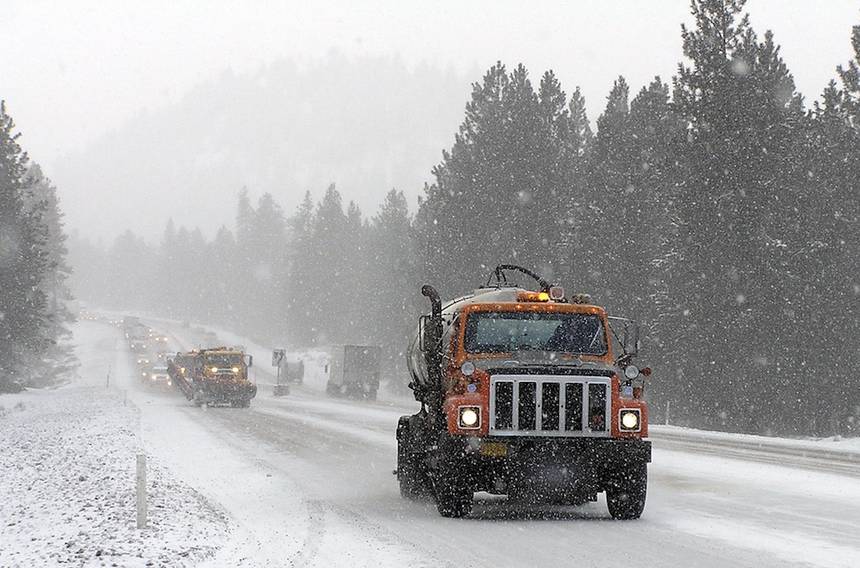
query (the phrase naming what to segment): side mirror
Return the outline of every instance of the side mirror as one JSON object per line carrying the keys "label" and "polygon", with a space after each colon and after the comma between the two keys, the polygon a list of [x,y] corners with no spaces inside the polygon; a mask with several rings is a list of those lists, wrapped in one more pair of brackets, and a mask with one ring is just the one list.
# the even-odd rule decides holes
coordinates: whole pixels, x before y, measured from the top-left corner
{"label": "side mirror", "polygon": [[250,367],[249,368],[253,366],[253,355],[247,355],[248,358],[247,367]]}
{"label": "side mirror", "polygon": [[639,338],[639,326],[637,322],[632,321],[625,327],[624,334],[624,343],[626,352],[631,355],[637,355],[639,350],[640,343]]}
{"label": "side mirror", "polygon": [[433,346],[428,346],[429,340],[428,342],[426,332],[430,316],[426,315],[419,316],[419,350],[423,353],[428,352]]}
{"label": "side mirror", "polygon": [[623,357],[632,357],[637,355],[640,347],[640,325],[636,321],[624,318],[610,316],[608,317],[611,336],[623,353]]}

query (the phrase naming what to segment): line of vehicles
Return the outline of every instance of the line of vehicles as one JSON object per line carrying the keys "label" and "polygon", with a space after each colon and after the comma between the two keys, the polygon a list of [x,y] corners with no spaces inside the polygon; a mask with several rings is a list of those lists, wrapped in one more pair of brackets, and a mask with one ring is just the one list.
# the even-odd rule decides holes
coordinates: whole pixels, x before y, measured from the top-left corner
{"label": "line of vehicles", "polygon": [[[611,517],[622,520],[639,518],[645,507],[651,447],[648,437],[648,408],[643,392],[650,368],[638,368],[633,362],[638,353],[639,327],[635,321],[610,316],[586,294],[567,295],[563,288],[518,265],[499,265],[482,287],[445,303],[435,288],[426,284],[420,292],[429,300],[430,312],[420,317],[407,349],[410,388],[421,410],[399,419],[396,429],[397,465],[395,472],[402,498],[433,498],[441,515],[458,518],[471,513],[475,492],[504,495],[511,503],[576,505],[595,500],[604,492]],[[151,383],[177,387],[194,404],[225,404],[248,408],[258,389],[247,379],[253,358],[239,349],[222,347],[179,353],[165,358],[156,349],[154,362],[148,356],[148,346],[162,342],[161,337],[131,321],[126,333],[132,351],[138,354],[141,373]],[[365,345],[332,346],[325,367],[327,395],[375,401],[380,383],[381,347]],[[288,394],[290,384],[304,381],[304,363],[287,360],[284,350],[275,350],[271,364],[278,369],[274,395]],[[513,283],[511,276],[529,277],[536,285],[526,287]]]}
{"label": "line of vehicles", "polygon": [[128,316],[122,320],[122,326],[131,351],[135,355],[140,381],[151,388],[162,389],[177,389],[196,406],[225,405],[247,409],[257,393],[257,385],[249,380],[248,369],[253,365],[253,357],[244,353],[244,349],[237,347],[214,347],[174,353],[169,351],[169,338],[144,325],[136,317]]}

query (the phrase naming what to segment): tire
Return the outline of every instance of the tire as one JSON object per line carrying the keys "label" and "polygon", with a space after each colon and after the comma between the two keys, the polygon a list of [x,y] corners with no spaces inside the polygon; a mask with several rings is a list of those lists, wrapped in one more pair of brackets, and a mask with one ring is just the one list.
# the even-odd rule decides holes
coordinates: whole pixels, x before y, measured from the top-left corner
{"label": "tire", "polygon": [[471,514],[473,502],[473,492],[464,480],[451,469],[448,475],[443,472],[449,468],[443,468],[437,475],[434,485],[438,512],[441,516],[449,518],[460,518]]}
{"label": "tire", "polygon": [[609,512],[613,519],[620,520],[632,520],[640,518],[645,506],[647,490],[647,464],[643,463],[631,468],[617,477],[606,491],[606,495]]}
{"label": "tire", "polygon": [[[451,518],[459,518],[469,515],[472,509],[474,492],[469,480],[463,471],[462,464],[451,452],[442,450],[440,453],[438,465],[431,475],[433,489],[439,514],[444,517]],[[444,441],[441,445],[444,448]]]}

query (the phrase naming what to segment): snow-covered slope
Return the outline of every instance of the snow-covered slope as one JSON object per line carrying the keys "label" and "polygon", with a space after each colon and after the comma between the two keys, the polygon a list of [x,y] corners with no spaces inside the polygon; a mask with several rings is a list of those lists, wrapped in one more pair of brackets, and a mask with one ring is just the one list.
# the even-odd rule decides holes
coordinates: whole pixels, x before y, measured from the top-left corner
{"label": "snow-covered slope", "polygon": [[[113,360],[114,341],[99,324],[81,322],[74,329],[82,363],[80,380],[66,387],[49,391],[30,391],[0,399],[0,566],[106,565],[133,566],[194,564],[212,555],[227,535],[230,524],[219,508],[206,500],[150,454],[148,461],[148,528],[136,529],[136,454],[141,450],[140,413],[123,391],[113,388],[125,380],[129,363]],[[110,371],[112,388],[106,388]]]}

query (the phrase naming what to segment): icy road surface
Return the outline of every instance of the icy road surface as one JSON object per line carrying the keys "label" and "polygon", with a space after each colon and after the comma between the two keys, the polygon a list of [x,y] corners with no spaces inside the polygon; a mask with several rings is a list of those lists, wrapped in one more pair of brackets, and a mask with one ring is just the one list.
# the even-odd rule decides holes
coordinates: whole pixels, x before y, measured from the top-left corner
{"label": "icy road surface", "polygon": [[[153,393],[133,380],[135,370],[117,329],[102,325],[103,334],[116,340],[98,343],[115,346],[113,355],[131,399],[140,406],[144,447],[192,487],[226,511],[238,527],[210,565],[217,566],[493,566],[781,566],[854,566],[860,553],[860,472],[829,473],[825,468],[797,468],[697,452],[669,450],[655,442],[648,501],[642,520],[630,522],[611,521],[603,499],[577,508],[515,509],[497,501],[479,501],[469,519],[441,519],[432,504],[401,500],[394,475],[396,418],[411,409],[400,404],[350,402],[330,399],[315,389],[298,387],[287,398],[273,399],[270,387],[262,386],[250,409],[194,408],[177,393]],[[173,335],[177,348],[196,344],[191,331],[176,326],[166,330]],[[267,360],[256,357],[257,381],[269,383]]]}

